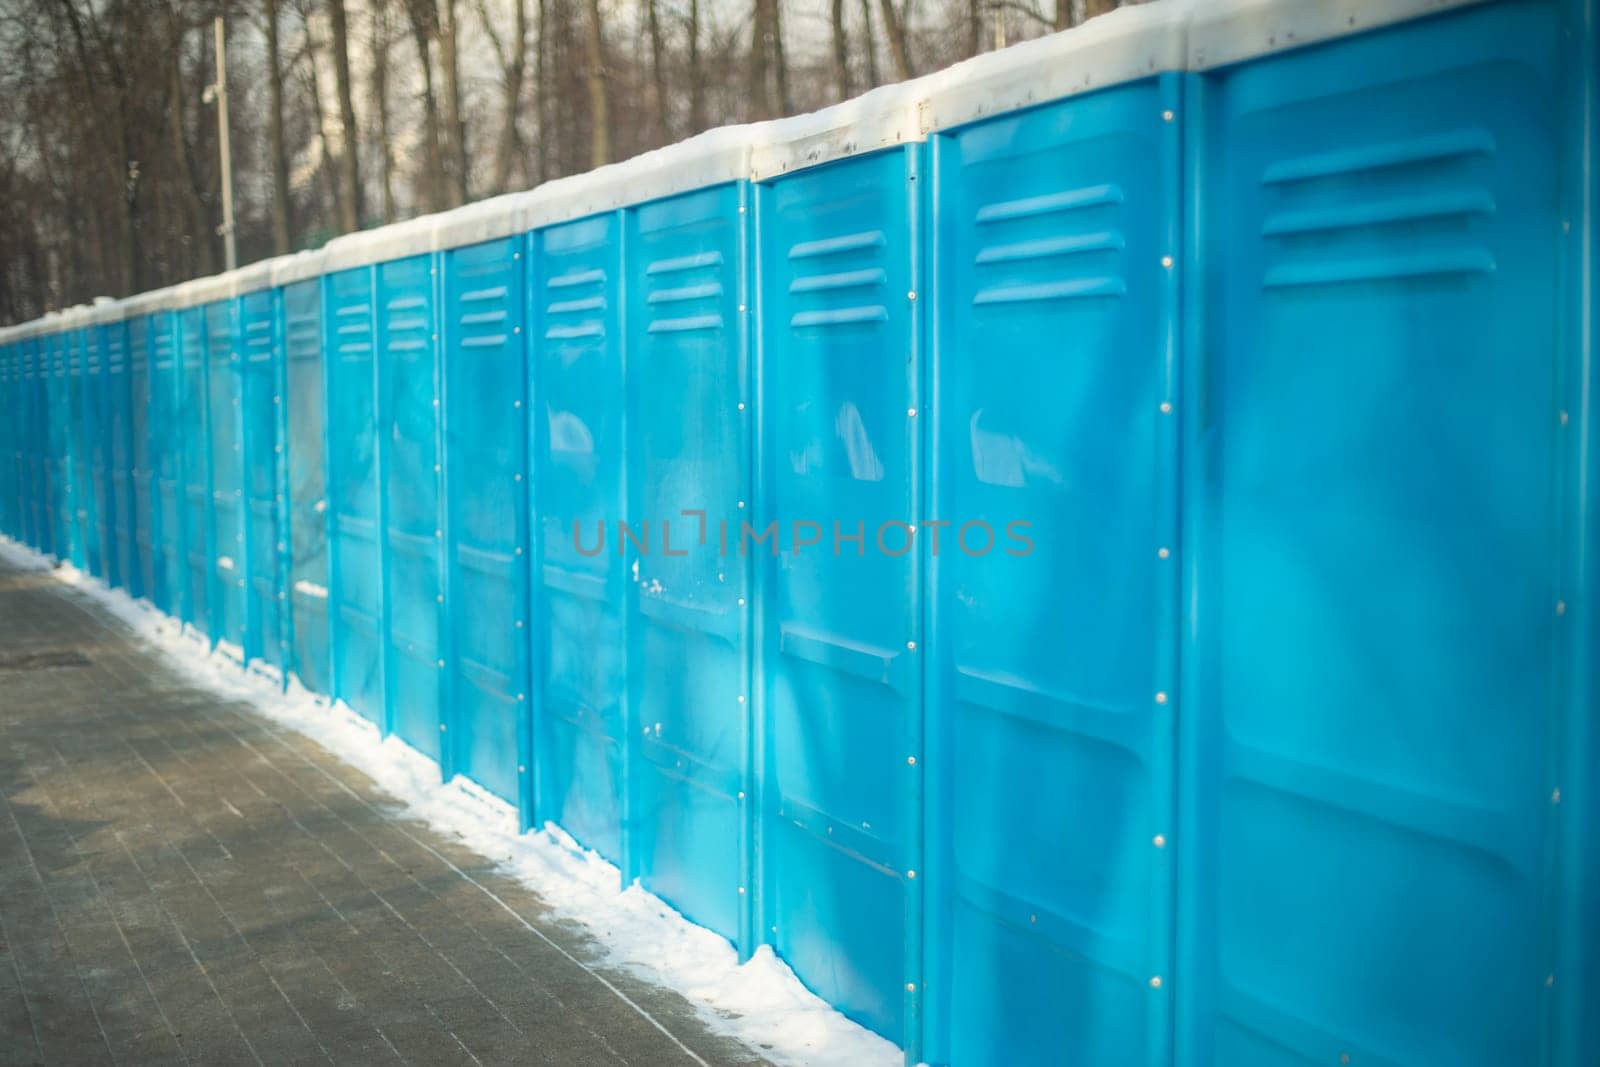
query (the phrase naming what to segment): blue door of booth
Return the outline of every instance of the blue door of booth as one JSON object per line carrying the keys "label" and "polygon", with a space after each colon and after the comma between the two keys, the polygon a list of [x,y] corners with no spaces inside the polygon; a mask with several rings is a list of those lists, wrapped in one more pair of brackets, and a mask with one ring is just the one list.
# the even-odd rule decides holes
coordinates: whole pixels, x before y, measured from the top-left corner
{"label": "blue door of booth", "polygon": [[[540,644],[534,672],[543,693],[537,711],[534,747],[539,766],[535,807],[540,820],[555,820],[607,859],[622,864],[627,733],[623,607],[628,568],[616,545],[617,524],[623,517],[623,378],[620,300],[621,218],[610,213],[538,231],[535,240],[537,269],[532,284],[534,347],[530,361],[536,410],[534,447],[540,556],[534,579]],[[596,551],[596,539],[607,526],[604,549]]]}
{"label": "blue door of booth", "polygon": [[246,658],[259,658],[273,666],[283,667],[286,642],[280,566],[282,538],[279,528],[281,448],[278,430],[282,399],[280,382],[281,350],[276,325],[277,295],[269,289],[242,296],[238,302],[240,350],[240,384],[245,540],[248,551],[244,627]]}
{"label": "blue door of booth", "polygon": [[526,406],[524,238],[519,236],[451,251],[443,256],[446,483],[449,488],[448,616],[451,654],[448,690],[451,767],[512,804],[522,804],[530,757],[528,682],[529,640],[527,593],[527,433]]}
{"label": "blue door of booth", "polygon": [[921,707],[920,596],[915,552],[906,546],[917,518],[918,355],[914,315],[918,149],[912,147],[827,165],[760,187],[758,209],[765,304],[762,312],[765,491],[755,529],[779,540],[749,546],[763,570],[764,720],[767,790],[764,830],[763,912],[777,949],[803,980],[846,1014],[898,1042],[905,1038],[904,1021],[915,1004],[916,878]]}
{"label": "blue door of booth", "polygon": [[322,282],[317,278],[286,285],[282,293],[286,395],[285,429],[288,482],[289,569],[287,585],[292,614],[293,669],[304,685],[318,693],[331,694],[329,595],[328,460],[326,431],[332,422],[325,417],[326,374],[337,358],[336,352],[325,364],[322,327]]}
{"label": "blue door of booth", "polygon": [[324,278],[324,351],[328,360],[328,441],[332,555],[331,582],[333,693],[376,724],[385,725],[382,610],[383,580],[379,542],[381,507],[377,422],[377,374],[373,338],[372,269],[356,267]]}
{"label": "blue door of booth", "polygon": [[385,502],[384,522],[385,598],[387,625],[387,682],[389,728],[418,750],[438,759],[441,753],[442,702],[445,680],[442,616],[443,527],[439,433],[441,401],[437,354],[436,269],[430,255],[381,264],[375,270],[379,365],[379,431]]}
{"label": "blue door of booth", "polygon": [[213,546],[211,575],[213,598],[210,604],[210,636],[243,651],[245,644],[245,597],[248,557],[245,517],[241,390],[241,362],[237,300],[227,300],[207,305],[204,311],[207,361],[208,440],[211,469],[211,515]]}

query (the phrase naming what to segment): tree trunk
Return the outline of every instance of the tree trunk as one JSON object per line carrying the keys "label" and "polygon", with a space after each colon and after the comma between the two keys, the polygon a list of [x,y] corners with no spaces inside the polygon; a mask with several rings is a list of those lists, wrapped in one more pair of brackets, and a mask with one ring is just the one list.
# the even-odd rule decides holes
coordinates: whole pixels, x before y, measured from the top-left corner
{"label": "tree trunk", "polygon": [[607,79],[600,0],[587,0],[588,13],[587,26],[588,85],[590,98],[591,138],[590,167],[600,167],[609,162],[611,155]]}
{"label": "tree trunk", "polygon": [[914,77],[915,73],[910,50],[907,25],[909,10],[902,12],[895,8],[893,0],[880,0],[883,20],[897,79],[903,81]]}
{"label": "tree trunk", "polygon": [[269,109],[269,163],[272,181],[272,204],[271,209],[274,253],[278,255],[288,254],[292,247],[292,224],[284,125],[284,89],[279,36],[279,12],[277,0],[264,0],[264,7],[270,100]]}
{"label": "tree trunk", "polygon": [[376,117],[381,169],[382,203],[382,215],[385,225],[394,222],[397,214],[394,181],[393,151],[391,141],[391,128],[388,98],[388,66],[392,43],[392,24],[390,20],[390,9],[386,0],[375,0],[372,6],[371,75],[372,110]]}
{"label": "tree trunk", "polygon": [[1108,13],[1116,9],[1119,5],[1119,0],[1085,0],[1085,19]]}
{"label": "tree trunk", "polygon": [[538,0],[538,40],[535,64],[535,109],[537,128],[535,143],[537,147],[537,179],[540,184],[549,179],[552,155],[553,127],[551,116],[547,57],[549,48],[550,0]]}
{"label": "tree trunk", "polygon": [[[528,27],[526,0],[514,0],[514,39],[510,44],[505,71],[502,116],[502,135],[497,150],[494,178],[494,192],[503,193],[509,191],[513,166],[524,158],[525,150],[520,121],[521,101],[525,82]],[[526,168],[524,164],[523,183],[527,181]]]}
{"label": "tree trunk", "polygon": [[705,104],[705,77],[701,67],[700,44],[700,0],[689,0],[688,33],[688,78],[690,85],[690,134],[699,133],[707,127]]}
{"label": "tree trunk", "polygon": [[752,118],[758,121],[774,118],[769,86],[770,24],[770,7],[772,0],[754,0],[750,60],[750,99],[753,110]]}
{"label": "tree trunk", "polygon": [[664,56],[665,46],[659,15],[657,0],[644,0],[651,55],[651,69],[656,127],[655,134],[657,144],[664,144],[671,140],[670,97],[667,85]]}
{"label": "tree trunk", "polygon": [[361,229],[363,210],[358,160],[359,135],[353,104],[350,70],[347,25],[344,0],[329,0],[329,6],[343,143],[340,160],[340,182],[342,189],[341,231],[347,233]]}
{"label": "tree trunk", "polygon": [[461,105],[461,85],[458,40],[459,35],[458,0],[442,0],[440,27],[441,66],[445,82],[447,141],[449,149],[451,206],[460,206],[469,200],[468,154],[464,116]]}
{"label": "tree trunk", "polygon": [[444,198],[443,161],[437,99],[434,82],[430,44],[435,32],[435,13],[429,0],[409,0],[408,10],[423,76],[424,126],[424,202],[429,211],[442,210]]}
{"label": "tree trunk", "polygon": [[860,0],[861,11],[864,29],[864,47],[868,88],[875,88],[881,84],[881,77],[878,62],[877,44],[872,5],[871,0]]}
{"label": "tree trunk", "polygon": [[201,191],[201,182],[193,155],[189,147],[183,103],[187,96],[181,71],[182,31],[175,27],[175,34],[170,53],[169,74],[172,98],[169,107],[169,125],[174,159],[189,219],[189,229],[192,236],[192,268],[199,276],[213,273],[215,268],[208,212]]}
{"label": "tree trunk", "polygon": [[333,152],[327,129],[327,115],[315,52],[315,46],[310,40],[308,27],[306,78],[315,114],[316,132],[320,146],[321,164],[319,168],[325,184],[328,197],[333,209],[325,224],[336,229],[344,213],[343,204],[343,194],[337,172],[337,158]]}
{"label": "tree trunk", "polygon": [[781,6],[783,0],[770,0],[770,17],[771,41],[775,79],[777,111],[780,116],[790,115],[793,110],[784,45]]}
{"label": "tree trunk", "polygon": [[831,20],[834,75],[837,95],[840,100],[847,99],[853,94],[853,81],[850,69],[849,43],[845,18],[845,0],[831,0]]}

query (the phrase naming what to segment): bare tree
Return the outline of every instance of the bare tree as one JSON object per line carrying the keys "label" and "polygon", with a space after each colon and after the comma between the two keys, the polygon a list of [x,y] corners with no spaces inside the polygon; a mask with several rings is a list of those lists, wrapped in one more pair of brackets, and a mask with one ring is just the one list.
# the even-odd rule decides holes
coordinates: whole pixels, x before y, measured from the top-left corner
{"label": "bare tree", "polygon": [[839,99],[846,99],[853,94],[853,81],[850,65],[849,41],[845,18],[845,0],[831,0],[831,23],[835,85]]}
{"label": "bare tree", "polygon": [[386,224],[395,221],[397,213],[394,185],[394,161],[388,86],[388,72],[393,43],[392,10],[387,0],[373,0],[371,11],[371,74],[370,81],[371,107],[376,119],[378,148],[381,167],[381,183],[383,203],[382,216]]}
{"label": "bare tree", "polygon": [[915,76],[907,26],[910,0],[904,0],[906,7],[898,10],[893,0],[879,0],[891,57],[898,80],[907,80]]}
{"label": "bare tree", "polygon": [[445,83],[447,142],[449,147],[450,203],[459,207],[469,199],[469,170],[466,131],[462,105],[459,47],[458,0],[439,0],[438,9],[440,13],[439,32],[442,71]]}
{"label": "bare tree", "polygon": [[284,124],[285,93],[279,35],[279,9],[277,0],[263,0],[264,25],[267,48],[268,76],[270,94],[269,115],[269,150],[272,185],[272,224],[274,253],[281,255],[289,252],[292,246],[292,206],[290,198]]}
{"label": "bare tree", "polygon": [[860,0],[862,17],[868,88],[875,88],[882,83],[878,65],[877,44],[871,0]]}
{"label": "bare tree", "polygon": [[591,132],[591,148],[590,165],[594,167],[605,165],[611,158],[610,120],[609,113],[607,75],[600,0],[587,0],[587,17],[586,33]]}
{"label": "bare tree", "polygon": [[664,60],[665,44],[658,8],[658,0],[643,0],[650,46],[651,76],[654,111],[656,123],[655,136],[657,143],[664,143],[671,139],[670,97]]}
{"label": "bare tree", "polygon": [[513,0],[513,27],[509,40],[503,40],[488,9],[487,0],[476,0],[479,19],[495,53],[502,73],[501,133],[497,141],[495,160],[489,191],[497,195],[509,190],[513,166],[522,166],[526,181],[525,148],[521,127],[521,104],[526,68],[528,27],[526,0]]}
{"label": "bare tree", "polygon": [[358,150],[359,136],[353,103],[349,58],[348,33],[344,0],[328,0],[342,137],[340,160],[340,184],[342,189],[341,228],[344,233],[353,232],[361,228],[363,211],[361,182],[359,177]]}
{"label": "bare tree", "polygon": [[405,0],[423,77],[424,125],[423,201],[430,212],[440,210],[444,205],[444,185],[440,127],[431,51],[431,44],[437,32],[437,12],[432,0]]}

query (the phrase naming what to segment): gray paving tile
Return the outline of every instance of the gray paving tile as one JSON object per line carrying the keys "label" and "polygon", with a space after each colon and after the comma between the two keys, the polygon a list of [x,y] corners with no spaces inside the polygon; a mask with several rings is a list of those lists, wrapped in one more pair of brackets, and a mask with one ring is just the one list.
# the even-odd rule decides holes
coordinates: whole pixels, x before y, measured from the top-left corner
{"label": "gray paving tile", "polygon": [[0,1063],[362,1063],[741,1064],[762,1062],[745,1047],[706,1030],[680,996],[599,966],[597,948],[578,931],[553,920],[538,895],[500,875],[490,861],[408,817],[375,784],[311,743],[237,704],[192,687],[83,595],[43,573],[0,566],[0,647],[12,652],[77,650],[87,662],[72,667],[0,672]]}

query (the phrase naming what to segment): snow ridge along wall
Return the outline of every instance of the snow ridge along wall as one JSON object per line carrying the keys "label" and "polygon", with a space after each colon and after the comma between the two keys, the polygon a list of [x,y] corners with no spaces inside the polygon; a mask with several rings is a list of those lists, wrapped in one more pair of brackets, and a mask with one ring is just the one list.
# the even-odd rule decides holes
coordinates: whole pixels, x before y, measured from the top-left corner
{"label": "snow ridge along wall", "polygon": [[1166,0],[797,119],[719,131],[589,175],[334,242],[325,249],[0,331],[0,530],[148,599],[251,660],[295,675],[542,823],[553,821],[747,955],[768,943],[825,999],[929,1063],[1579,1063],[1596,1035],[1596,825],[1593,317],[1594,6],[1559,0],[1478,4]]}

